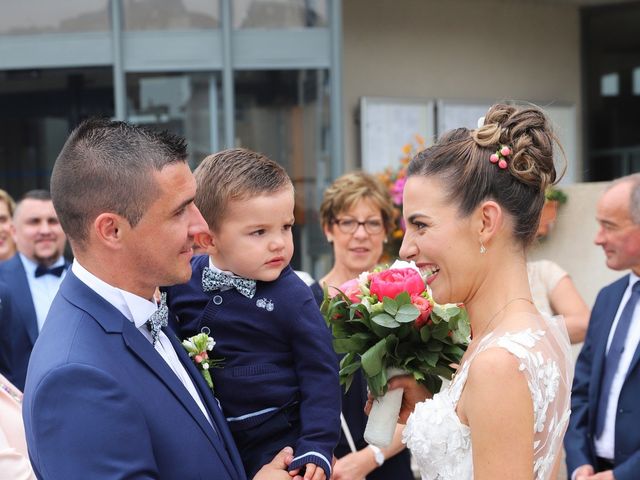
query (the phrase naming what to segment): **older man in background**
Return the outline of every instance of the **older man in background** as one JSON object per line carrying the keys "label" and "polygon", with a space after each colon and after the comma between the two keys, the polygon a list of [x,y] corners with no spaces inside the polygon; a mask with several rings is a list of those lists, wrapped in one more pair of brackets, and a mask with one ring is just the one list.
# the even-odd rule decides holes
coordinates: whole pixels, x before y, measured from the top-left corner
{"label": "older man in background", "polygon": [[640,196],[640,173],[618,179],[610,185],[598,202],[596,217],[600,226],[594,242],[605,251],[607,267],[617,271],[631,270],[629,273],[600,291],[593,308],[585,342],[577,361],[572,393],[571,418],[565,441],[568,471],[573,480],[630,480],[640,478],[640,402],[640,349],[638,345],[640,341]]}

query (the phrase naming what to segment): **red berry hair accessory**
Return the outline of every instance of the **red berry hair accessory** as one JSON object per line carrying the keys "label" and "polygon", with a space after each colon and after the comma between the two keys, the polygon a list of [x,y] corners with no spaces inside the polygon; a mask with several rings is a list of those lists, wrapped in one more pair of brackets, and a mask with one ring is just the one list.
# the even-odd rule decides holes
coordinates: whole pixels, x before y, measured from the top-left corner
{"label": "red berry hair accessory", "polygon": [[490,159],[491,163],[497,163],[500,169],[506,169],[508,165],[507,163],[508,157],[512,154],[510,147],[503,145],[501,145],[499,149],[493,154],[491,154]]}

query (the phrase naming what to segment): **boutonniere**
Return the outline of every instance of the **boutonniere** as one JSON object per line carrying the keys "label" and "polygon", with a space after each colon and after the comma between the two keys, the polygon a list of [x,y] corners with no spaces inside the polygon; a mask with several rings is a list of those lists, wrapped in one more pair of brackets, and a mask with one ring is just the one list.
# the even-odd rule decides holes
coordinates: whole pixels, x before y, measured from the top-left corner
{"label": "boutonniere", "polygon": [[213,381],[210,372],[210,368],[222,368],[224,359],[214,359],[209,356],[213,349],[216,343],[214,339],[209,336],[210,331],[208,327],[203,327],[200,333],[182,341],[182,345],[185,349],[197,368],[201,373],[209,387],[214,391]]}

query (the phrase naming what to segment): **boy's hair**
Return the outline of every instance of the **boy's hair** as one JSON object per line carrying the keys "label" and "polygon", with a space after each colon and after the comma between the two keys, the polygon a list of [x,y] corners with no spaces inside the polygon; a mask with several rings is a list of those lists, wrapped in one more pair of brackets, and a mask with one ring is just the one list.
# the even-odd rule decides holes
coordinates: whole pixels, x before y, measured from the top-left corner
{"label": "boy's hair", "polygon": [[287,187],[293,188],[292,182],[284,168],[264,155],[244,148],[229,149],[207,156],[194,171],[197,184],[195,203],[212,231],[216,231],[224,218],[229,201],[243,200],[255,196],[277,192]]}

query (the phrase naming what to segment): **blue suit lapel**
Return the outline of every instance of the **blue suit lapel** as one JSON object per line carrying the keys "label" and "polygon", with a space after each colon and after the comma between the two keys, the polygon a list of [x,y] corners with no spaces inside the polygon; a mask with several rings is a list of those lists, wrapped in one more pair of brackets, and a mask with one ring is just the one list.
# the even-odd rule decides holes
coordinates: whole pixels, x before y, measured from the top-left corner
{"label": "blue suit lapel", "polygon": [[27,332],[32,346],[34,345],[38,335],[37,317],[25,270],[18,254],[7,261],[8,265],[11,261],[11,268],[14,273],[14,278],[8,284],[10,289],[15,292],[14,299],[22,299],[22,301],[14,301],[13,307],[17,312]]}
{"label": "blue suit lapel", "polygon": [[[92,290],[75,276],[72,271],[68,271],[59,292],[70,302],[86,312],[109,333],[120,333],[128,349],[156,375],[189,413],[210,441],[232,478],[245,479],[244,474],[239,474],[229,458],[231,454],[225,447],[221,439],[212,428],[196,403],[174,372],[154,348],[150,342],[137,330],[134,324],[125,317],[114,307]],[[215,408],[208,407],[214,421]],[[231,438],[229,445],[235,446]],[[179,357],[181,352],[176,347]],[[228,437],[223,437],[226,443]],[[175,349],[176,342],[172,341]],[[221,416],[218,410],[216,415]]]}
{"label": "blue suit lapel", "polygon": [[[611,290],[607,296],[603,299],[605,303],[594,312],[593,318],[601,318],[600,333],[600,341],[594,347],[594,353],[592,359],[591,386],[590,390],[591,394],[590,403],[595,406],[597,405],[600,393],[607,344],[612,325],[624,293],[628,285],[628,275],[621,279],[611,286]],[[590,415],[591,425],[595,420],[596,408],[590,408]]]}
{"label": "blue suit lapel", "polygon": [[222,441],[228,455],[224,455],[221,457],[229,471],[236,474],[237,478],[245,478],[244,468],[240,456],[225,419],[216,400],[201,374],[197,369],[185,351],[174,331],[165,328],[165,332],[171,341],[182,363],[187,370],[199,392],[201,398],[205,404],[210,414],[211,418]]}

